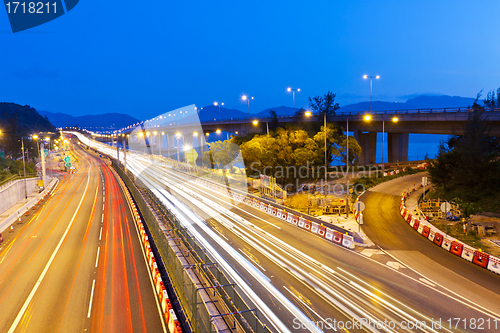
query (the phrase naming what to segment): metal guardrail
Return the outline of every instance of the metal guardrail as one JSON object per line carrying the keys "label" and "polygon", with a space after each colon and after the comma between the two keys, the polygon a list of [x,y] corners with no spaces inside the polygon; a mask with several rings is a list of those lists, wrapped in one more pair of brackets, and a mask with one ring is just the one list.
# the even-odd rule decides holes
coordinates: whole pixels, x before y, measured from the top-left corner
{"label": "metal guardrail", "polygon": [[[250,309],[246,303],[235,289],[233,284],[199,245],[194,238],[185,231],[179,221],[166,209],[162,210],[170,225],[170,229],[163,230],[151,208],[136,185],[116,162],[112,159],[112,165],[126,184],[138,206],[154,241],[154,246],[157,250],[175,293],[184,313],[189,329],[194,333],[211,333],[216,331],[212,321],[223,318],[233,332],[260,333],[271,333],[266,325],[261,322],[257,316],[256,309]],[[211,292],[223,313],[211,316],[204,302],[202,293]],[[176,244],[184,258],[188,257],[194,263],[186,267],[179,259],[179,251],[175,251],[169,243],[166,232],[174,233]],[[193,281],[186,269],[195,270],[203,286],[201,288]]]}

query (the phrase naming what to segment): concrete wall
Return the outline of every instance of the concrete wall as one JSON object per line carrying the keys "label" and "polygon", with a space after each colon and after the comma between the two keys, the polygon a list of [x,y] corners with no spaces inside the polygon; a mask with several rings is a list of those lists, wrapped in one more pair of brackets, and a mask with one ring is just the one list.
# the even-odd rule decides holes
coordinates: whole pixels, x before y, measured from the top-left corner
{"label": "concrete wall", "polygon": [[[8,210],[18,202],[26,198],[25,184],[23,179],[17,180],[10,183],[0,189],[0,214]],[[39,178],[31,178],[26,180],[26,186],[28,194],[29,195],[38,190],[38,182]]]}

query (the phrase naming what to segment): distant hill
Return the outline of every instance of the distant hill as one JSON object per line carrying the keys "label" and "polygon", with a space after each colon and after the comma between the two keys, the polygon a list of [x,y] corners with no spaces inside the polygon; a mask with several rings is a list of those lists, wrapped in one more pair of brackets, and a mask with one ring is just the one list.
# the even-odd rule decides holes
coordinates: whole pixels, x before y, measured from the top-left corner
{"label": "distant hill", "polygon": [[64,113],[53,113],[46,111],[39,111],[41,115],[47,116],[50,121],[57,127],[68,127],[77,126],[81,128],[85,128],[91,130],[113,130],[122,128],[133,124],[139,122],[137,119],[128,115],[119,113],[109,113],[98,115],[88,115],[75,117]]}
{"label": "distant hill", "polygon": [[12,133],[16,135],[29,136],[33,133],[44,132],[55,132],[56,130],[53,124],[39,113],[36,109],[27,105],[22,106],[14,103],[0,102],[0,127],[4,133]]}
{"label": "distant hill", "polygon": [[42,132],[56,132],[56,128],[51,124],[49,120],[40,115],[37,110],[27,105],[22,106],[18,104],[2,102],[0,105],[0,130],[2,131],[0,143],[0,151],[4,151],[6,156],[12,156],[15,158],[21,156],[21,146],[23,142],[27,150],[32,152],[36,145],[29,138],[34,134]]}

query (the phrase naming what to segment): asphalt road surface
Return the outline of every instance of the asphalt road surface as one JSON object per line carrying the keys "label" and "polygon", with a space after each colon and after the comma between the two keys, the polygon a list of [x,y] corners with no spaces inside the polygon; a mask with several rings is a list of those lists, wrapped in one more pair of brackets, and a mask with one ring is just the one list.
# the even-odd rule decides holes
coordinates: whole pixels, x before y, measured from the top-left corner
{"label": "asphalt road surface", "polygon": [[156,299],[135,227],[121,189],[109,167],[98,159],[87,154],[75,146],[74,154],[79,157],[79,170],[73,175],[65,174],[53,195],[36,211],[30,211],[30,216],[24,216],[21,224],[16,224],[14,233],[2,245],[0,252],[0,332],[164,332],[164,322],[158,310]]}

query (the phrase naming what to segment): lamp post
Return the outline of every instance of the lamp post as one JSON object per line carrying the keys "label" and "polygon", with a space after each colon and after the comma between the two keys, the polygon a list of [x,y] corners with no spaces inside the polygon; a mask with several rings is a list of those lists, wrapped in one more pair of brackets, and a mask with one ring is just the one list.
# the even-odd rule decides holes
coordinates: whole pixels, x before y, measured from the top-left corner
{"label": "lamp post", "polygon": [[293,113],[294,113],[295,97],[295,92],[300,92],[300,88],[296,88],[296,89],[289,87],[287,89],[288,92],[292,92],[293,98]]}
{"label": "lamp post", "polygon": [[[256,126],[259,124],[258,120],[253,120],[252,123],[255,127]],[[266,120],[267,135],[269,135],[269,128],[268,123]]]}
{"label": "lamp post", "polygon": [[[325,199],[327,195],[327,122],[326,111],[324,114],[324,133],[325,141],[324,139],[325,147],[325,167],[324,184],[325,188],[324,186]],[[307,117],[313,116],[311,115],[313,114],[309,111],[308,111],[303,114]]]}
{"label": "lamp post", "polygon": [[247,101],[248,103],[248,118],[250,118],[250,110],[249,106],[250,100],[253,100],[254,98],[255,97],[250,97],[246,95],[243,95],[242,98],[243,101]]}
{"label": "lamp post", "polygon": [[177,143],[177,160],[179,164],[180,162],[180,150],[179,139],[181,136],[182,135],[178,132],[176,133]]}
{"label": "lamp post", "polygon": [[23,163],[23,172],[24,176],[25,192],[25,199],[27,199],[27,183],[26,179],[25,164],[25,157],[24,146],[24,142],[23,138],[21,138],[22,144]]}
{"label": "lamp post", "polygon": [[[372,76],[364,75],[363,78],[365,79],[370,78],[370,114],[372,111],[372,83],[374,76]],[[378,79],[381,77],[378,75],[374,77],[376,78],[374,79]]]}
{"label": "lamp post", "polygon": [[[382,116],[382,120],[383,126],[382,135],[383,139],[382,146],[382,176],[384,176],[385,168],[385,160],[384,156],[385,152],[385,117],[384,119],[385,114],[385,112]],[[369,121],[371,120],[371,116],[370,115],[366,115],[364,118],[365,121]],[[398,122],[399,119],[397,117],[393,117],[391,120],[395,123]]]}
{"label": "lamp post", "polygon": [[212,105],[217,106],[218,106],[219,110],[219,116],[218,120],[220,121],[220,114],[221,104],[223,107],[224,103],[213,102],[215,103]]}

